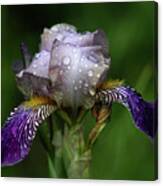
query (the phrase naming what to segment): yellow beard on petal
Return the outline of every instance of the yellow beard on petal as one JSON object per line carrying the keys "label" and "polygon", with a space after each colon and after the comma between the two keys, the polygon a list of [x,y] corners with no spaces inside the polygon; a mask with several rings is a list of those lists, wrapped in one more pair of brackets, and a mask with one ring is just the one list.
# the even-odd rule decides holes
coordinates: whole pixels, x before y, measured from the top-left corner
{"label": "yellow beard on petal", "polygon": [[46,104],[50,105],[54,105],[54,101],[53,101],[47,97],[42,97],[36,96],[34,97],[29,100],[24,102],[23,105],[27,107],[31,107],[29,108],[41,105],[45,105]]}
{"label": "yellow beard on petal", "polygon": [[106,82],[99,84],[97,88],[100,89],[112,89],[120,86],[123,85],[124,81],[122,80],[117,79],[115,80],[110,80]]}

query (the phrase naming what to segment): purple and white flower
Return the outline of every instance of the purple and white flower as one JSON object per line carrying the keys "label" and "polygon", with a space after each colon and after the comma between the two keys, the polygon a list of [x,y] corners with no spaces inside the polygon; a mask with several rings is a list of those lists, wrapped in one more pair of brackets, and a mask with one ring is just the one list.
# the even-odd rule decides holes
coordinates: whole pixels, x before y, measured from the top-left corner
{"label": "purple and white flower", "polygon": [[102,106],[104,105],[109,107],[114,102],[118,102],[126,107],[130,111],[135,123],[135,126],[149,136],[153,138],[155,135],[157,127],[157,105],[153,103],[149,103],[143,100],[141,96],[135,90],[121,85],[116,87],[101,90],[99,85],[103,83],[106,78],[110,65],[111,59],[109,53],[108,45],[106,35],[102,30],[98,30],[91,32],[79,33],[74,26],[66,24],[58,24],[49,29],[44,29],[41,39],[40,49],[38,53],[34,55],[33,59],[28,63],[30,59],[25,48],[24,58],[27,62],[22,69],[22,64],[16,70],[16,80],[19,88],[22,92],[29,100],[21,104],[10,116],[1,131],[2,138],[1,142],[2,150],[2,165],[5,166],[13,165],[24,159],[28,154],[30,150],[32,142],[39,126],[45,119],[57,109],[65,110],[68,109],[72,112],[77,114],[79,109],[92,109],[95,105]]}

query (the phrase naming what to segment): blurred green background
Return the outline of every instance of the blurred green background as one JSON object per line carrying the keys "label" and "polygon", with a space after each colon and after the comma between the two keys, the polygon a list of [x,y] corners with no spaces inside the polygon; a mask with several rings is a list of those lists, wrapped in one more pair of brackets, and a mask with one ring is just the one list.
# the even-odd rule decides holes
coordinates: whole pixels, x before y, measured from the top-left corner
{"label": "blurred green background", "polygon": [[[1,76],[2,82],[1,81],[2,98],[1,109],[2,113],[1,118],[2,125],[12,109],[23,101],[23,96],[18,90],[15,82],[15,78],[11,69],[11,65],[13,61],[21,57],[20,53],[19,46],[22,41],[26,42],[33,54],[38,51],[40,40],[40,35],[45,27],[50,27],[55,24],[65,22],[76,26],[79,31],[93,31],[100,27],[105,31],[108,38],[112,60],[111,68],[108,75],[108,79],[124,79],[126,83],[137,89],[143,96],[147,100],[152,100],[156,98],[154,82],[157,80],[156,71],[157,66],[155,46],[157,42],[157,32],[155,20],[155,2],[134,2],[132,3],[107,3],[85,4],[64,4],[58,5],[54,4],[44,5],[11,5],[1,7],[2,21],[1,46],[2,50],[1,63]],[[156,168],[156,162],[157,158],[154,150],[154,146],[147,136],[140,132],[135,128],[130,114],[125,108],[115,103],[113,107],[111,120],[100,135],[93,148],[93,156],[91,164],[91,178],[100,179],[118,179],[151,180],[155,179],[157,173]],[[2,176],[31,177],[49,177],[47,161],[47,157],[43,148],[39,141],[38,135],[33,144],[32,149],[28,157],[22,162],[12,167],[2,168]],[[86,117],[85,135],[87,135],[92,125],[93,121],[90,114]]]}

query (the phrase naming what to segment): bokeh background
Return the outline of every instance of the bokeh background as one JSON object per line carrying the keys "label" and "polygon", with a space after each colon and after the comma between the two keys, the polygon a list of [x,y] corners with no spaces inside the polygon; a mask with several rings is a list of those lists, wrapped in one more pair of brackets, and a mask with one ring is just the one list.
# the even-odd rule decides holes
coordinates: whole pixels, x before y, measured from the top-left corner
{"label": "bokeh background", "polygon": [[[105,3],[83,4],[60,4],[38,5],[11,5],[1,7],[2,21],[1,46],[2,50],[1,63],[2,74],[1,81],[2,98],[1,109],[1,117],[2,125],[12,109],[23,101],[23,96],[17,88],[14,75],[11,69],[11,65],[14,60],[21,58],[19,47],[22,41],[26,42],[33,54],[39,50],[40,35],[45,27],[50,27],[55,24],[65,22],[76,26],[79,31],[93,31],[100,27],[105,31],[108,38],[112,60],[111,68],[108,75],[108,79],[124,79],[126,83],[137,89],[143,96],[147,100],[154,100],[157,96],[156,86],[157,76],[157,27],[156,4],[153,2],[133,2],[131,3]],[[157,173],[157,155],[154,144],[149,140],[149,138],[135,128],[130,114],[125,108],[115,103],[113,107],[111,120],[107,125],[100,135],[93,148],[93,156],[91,164],[91,178],[98,179],[114,179],[155,180]],[[34,142],[29,156],[22,162],[12,167],[2,168],[2,176],[29,177],[49,177],[49,174],[46,154],[37,136]],[[92,126],[92,119],[90,114],[86,117],[85,134],[86,136]]]}

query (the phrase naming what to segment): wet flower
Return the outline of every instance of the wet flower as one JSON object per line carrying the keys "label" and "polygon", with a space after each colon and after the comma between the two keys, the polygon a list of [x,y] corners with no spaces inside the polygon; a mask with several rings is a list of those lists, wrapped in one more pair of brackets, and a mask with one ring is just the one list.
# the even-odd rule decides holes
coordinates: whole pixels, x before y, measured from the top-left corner
{"label": "wet flower", "polygon": [[22,160],[27,156],[30,150],[32,142],[39,126],[50,114],[57,110],[61,110],[68,114],[71,117],[78,117],[82,110],[86,110],[91,109],[93,114],[96,118],[97,126],[93,129],[89,136],[89,144],[92,145],[98,134],[98,129],[101,130],[102,123],[109,117],[111,107],[113,102],[117,102],[125,106],[130,111],[136,126],[139,129],[149,136],[153,138],[156,132],[157,105],[153,103],[149,103],[143,100],[140,94],[139,94],[132,88],[124,86],[121,81],[104,82],[110,66],[111,59],[109,53],[107,39],[104,32],[101,30],[97,30],[93,32],[78,33],[75,27],[67,24],[58,24],[49,29],[45,29],[41,37],[40,51],[36,54],[34,56],[32,60],[28,54],[27,48],[23,45],[22,50],[24,54],[24,67],[20,62],[14,66],[14,70],[16,73],[16,80],[19,88],[28,99],[14,110],[6,122],[4,128],[2,128],[2,165],[4,166],[13,165]]}
{"label": "wet flower", "polygon": [[[59,106],[69,107],[73,108],[77,108],[83,106],[87,108],[91,108],[94,103],[95,99],[94,98],[97,84],[105,77],[106,73],[109,68],[110,62],[110,58],[108,52],[107,45],[107,41],[105,35],[102,31],[98,30],[92,33],[88,32],[82,34],[77,32],[75,27],[69,25],[63,24],[58,25],[54,26],[49,30],[45,28],[41,37],[41,41],[40,52],[36,54],[31,63],[26,69],[24,69],[17,74],[18,84],[21,88],[27,95],[27,96],[35,94],[42,94],[43,96],[47,96],[56,101]],[[38,78],[40,78],[41,83],[38,83]],[[30,85],[27,89],[27,81]],[[26,80],[30,78],[31,80]],[[44,82],[42,81],[44,78]]]}

